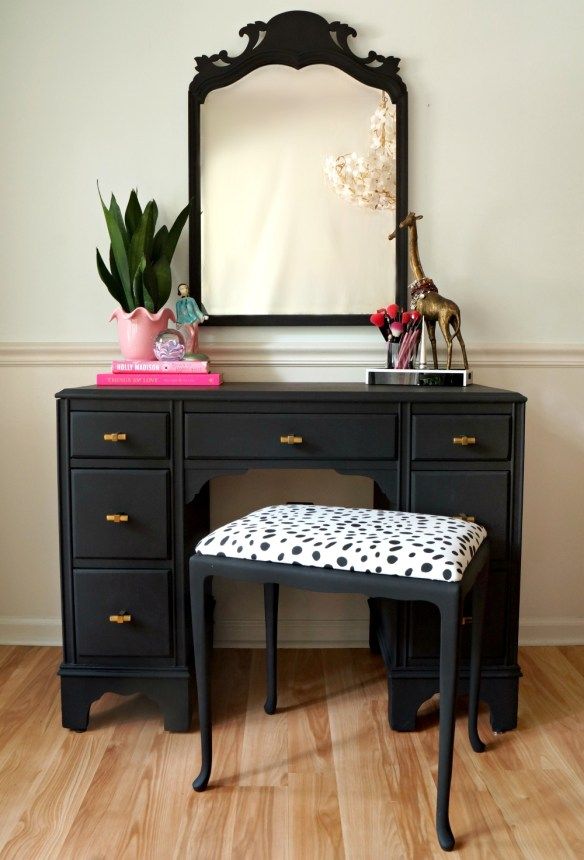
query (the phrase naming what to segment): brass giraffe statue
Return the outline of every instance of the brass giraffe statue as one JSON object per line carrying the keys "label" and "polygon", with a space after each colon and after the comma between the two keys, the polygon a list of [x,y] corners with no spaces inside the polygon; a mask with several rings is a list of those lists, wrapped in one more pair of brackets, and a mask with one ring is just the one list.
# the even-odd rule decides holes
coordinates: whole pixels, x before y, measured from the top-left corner
{"label": "brass giraffe statue", "polygon": [[[468,369],[468,361],[464,342],[460,331],[461,321],[461,315],[460,310],[456,303],[444,297],[440,296],[432,279],[426,277],[419,258],[418,241],[416,221],[422,219],[423,215],[417,215],[413,212],[409,212],[405,219],[399,224],[399,228],[408,228],[409,260],[410,266],[416,279],[411,288],[411,307],[423,315],[432,349],[434,368],[438,368],[435,328],[438,323],[447,345],[447,369],[451,369],[453,338],[457,338],[460,344],[465,369]],[[391,240],[395,238],[397,229],[387,237]],[[451,324],[454,328],[451,334],[450,330]]]}

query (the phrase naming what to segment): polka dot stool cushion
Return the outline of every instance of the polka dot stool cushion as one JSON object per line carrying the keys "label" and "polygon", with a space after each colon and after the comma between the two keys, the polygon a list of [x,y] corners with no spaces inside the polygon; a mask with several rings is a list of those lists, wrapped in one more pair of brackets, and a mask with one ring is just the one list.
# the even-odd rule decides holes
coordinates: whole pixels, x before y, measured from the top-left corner
{"label": "polka dot stool cushion", "polygon": [[279,563],[353,571],[357,573],[407,576],[445,581],[458,581],[486,535],[486,530],[480,525],[449,517],[391,511],[296,504],[265,507],[220,527],[198,543],[195,550],[196,554],[220,556]]}

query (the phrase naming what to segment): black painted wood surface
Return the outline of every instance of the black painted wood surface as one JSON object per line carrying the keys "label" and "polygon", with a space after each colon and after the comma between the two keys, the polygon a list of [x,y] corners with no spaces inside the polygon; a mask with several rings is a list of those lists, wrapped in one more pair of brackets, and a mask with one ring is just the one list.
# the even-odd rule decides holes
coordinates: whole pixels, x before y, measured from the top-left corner
{"label": "black painted wood surface", "polygon": [[[77,651],[80,657],[123,657],[127,656],[148,657],[167,657],[171,652],[169,599],[170,595],[169,570],[93,570],[75,569],[74,574],[76,636]],[[124,623],[113,623],[109,621],[110,615],[129,615],[132,621]]]}
{"label": "black painted wood surface", "polygon": [[[82,458],[86,457],[121,458],[167,458],[169,453],[168,432],[169,419],[167,414],[161,413],[111,412],[79,411],[71,414],[71,456]],[[110,434],[124,434],[126,438],[120,441],[108,441],[103,437]]]}
{"label": "black painted wood surface", "polygon": [[[169,476],[167,470],[122,469],[118,470],[72,468],[71,473],[71,488],[73,519],[72,526],[73,552],[74,558],[143,558],[164,559],[168,557],[169,537],[168,506]],[[106,518],[109,514],[122,514],[128,517],[128,522],[108,522]]]}
{"label": "black painted wood surface", "polygon": [[[518,678],[517,649],[520,579],[524,422],[524,397],[518,393],[475,385],[463,389],[366,386],[355,383],[324,384],[240,383],[213,389],[107,389],[94,386],[62,390],[58,399],[60,533],[64,648],[62,668],[64,726],[84,728],[90,704],[107,689],[132,692],[142,690],[161,702],[167,727],[185,730],[190,714],[191,639],[188,622],[187,564],[194,542],[209,531],[209,482],[213,477],[260,468],[332,468],[343,474],[366,475],[374,481],[374,502],[379,507],[443,514],[471,514],[490,531],[492,566],[486,612],[484,665],[481,697],[490,705],[493,728],[503,731],[516,726]],[[373,600],[372,645],[378,645],[387,664],[390,689],[390,722],[395,729],[413,730],[418,706],[438,689],[438,622],[429,605],[404,603],[396,606]],[[101,639],[95,624],[93,593],[77,583],[91,581],[107,595],[123,583],[128,603],[135,593],[143,617],[151,620],[125,642],[144,642],[120,651],[119,637],[131,631],[108,630]],[[95,428],[122,431],[121,422],[130,416],[138,428],[153,415],[162,422],[154,422],[154,440],[168,439],[167,457],[147,456],[149,441],[139,457],[104,456],[95,445]],[[101,523],[104,506],[133,507],[136,531],[123,532],[124,525]],[[150,574],[168,582],[168,601],[130,584]],[[462,629],[461,691],[467,689],[470,631]],[[474,435],[481,443],[452,453],[451,435]],[[296,446],[280,445],[279,434],[299,434],[302,427],[308,443]],[[113,414],[121,427],[109,429]],[[72,450],[72,427],[77,433]]]}
{"label": "black painted wood surface", "polygon": [[[270,457],[296,460],[309,458],[394,460],[396,456],[396,435],[397,423],[395,415],[374,413],[355,415],[350,412],[323,415],[290,413],[249,415],[220,412],[211,414],[188,414],[185,420],[185,457],[190,458],[234,458],[253,459]],[[303,441],[291,444],[281,443],[281,436],[293,436]]]}

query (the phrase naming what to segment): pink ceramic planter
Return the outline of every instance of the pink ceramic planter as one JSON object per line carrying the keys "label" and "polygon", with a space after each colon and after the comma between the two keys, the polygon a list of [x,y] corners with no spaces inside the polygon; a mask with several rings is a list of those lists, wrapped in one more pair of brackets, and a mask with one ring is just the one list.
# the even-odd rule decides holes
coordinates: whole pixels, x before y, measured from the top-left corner
{"label": "pink ceramic planter", "polygon": [[121,308],[117,308],[110,317],[110,321],[115,318],[118,324],[118,334],[121,352],[124,358],[131,360],[150,360],[154,359],[153,347],[155,338],[160,332],[168,327],[169,321],[176,322],[175,314],[170,308],[163,308],[153,315],[143,307],[139,307],[129,313],[125,312]]}

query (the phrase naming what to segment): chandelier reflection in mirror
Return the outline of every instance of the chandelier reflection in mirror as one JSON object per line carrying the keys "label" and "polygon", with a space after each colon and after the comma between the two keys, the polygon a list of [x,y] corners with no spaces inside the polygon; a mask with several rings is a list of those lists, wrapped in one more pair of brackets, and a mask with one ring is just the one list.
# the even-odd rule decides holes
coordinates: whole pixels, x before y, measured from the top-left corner
{"label": "chandelier reflection in mirror", "polygon": [[359,155],[354,152],[336,157],[330,155],[325,159],[324,172],[332,187],[342,199],[357,205],[375,210],[396,210],[396,109],[384,91],[378,106],[371,118],[371,127],[369,152],[367,156]]}

